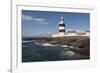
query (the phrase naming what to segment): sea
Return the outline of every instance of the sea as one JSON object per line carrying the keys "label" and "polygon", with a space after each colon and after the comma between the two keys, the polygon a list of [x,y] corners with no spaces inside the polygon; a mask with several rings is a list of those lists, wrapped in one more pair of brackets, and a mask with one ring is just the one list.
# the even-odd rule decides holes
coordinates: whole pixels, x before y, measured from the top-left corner
{"label": "sea", "polygon": [[33,43],[33,41],[42,39],[46,39],[46,37],[23,37],[22,40],[22,62],[25,62],[23,63],[28,62],[36,62],[51,61],[63,61],[67,60],[65,61],[70,60],[82,60],[83,59],[80,55],[75,53],[76,52],[71,51],[71,49],[66,47],[62,47],[61,45],[57,45],[57,47],[55,44],[55,46],[51,44],[52,45],[45,45],[37,44]]}

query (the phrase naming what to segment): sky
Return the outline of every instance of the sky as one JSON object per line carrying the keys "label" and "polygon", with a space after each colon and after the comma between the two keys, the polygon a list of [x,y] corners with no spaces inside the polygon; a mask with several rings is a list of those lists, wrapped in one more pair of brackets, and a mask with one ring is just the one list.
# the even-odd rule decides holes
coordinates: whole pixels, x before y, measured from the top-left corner
{"label": "sky", "polygon": [[58,26],[60,24],[58,24],[60,21],[60,19],[63,15],[64,19],[66,32],[69,31],[76,31],[80,32],[89,31],[90,29],[90,14],[88,13],[83,13],[67,12],[56,12],[44,11],[40,11],[26,10],[22,10],[22,36],[25,37],[46,37],[51,35],[52,34],[58,33],[59,32],[58,29],[59,31]]}

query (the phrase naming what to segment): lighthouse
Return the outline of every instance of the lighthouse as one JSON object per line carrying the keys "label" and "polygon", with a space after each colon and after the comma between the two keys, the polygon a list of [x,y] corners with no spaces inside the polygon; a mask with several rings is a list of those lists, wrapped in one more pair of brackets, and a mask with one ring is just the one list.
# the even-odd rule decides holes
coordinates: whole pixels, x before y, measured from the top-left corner
{"label": "lighthouse", "polygon": [[59,32],[57,34],[53,34],[52,37],[64,37],[65,35],[65,25],[64,18],[62,16],[60,19],[60,23],[59,21],[58,26]]}
{"label": "lighthouse", "polygon": [[65,27],[64,18],[62,16],[59,23],[59,34],[58,32],[59,37],[64,37],[65,35]]}
{"label": "lighthouse", "polygon": [[60,23],[59,21],[58,26],[59,32],[55,34],[52,34],[51,37],[56,38],[57,37],[61,37],[74,36],[90,36],[90,32],[86,32],[82,33],[83,32],[80,33],[76,31],[67,31],[67,33],[65,33],[65,26],[64,17],[61,17],[60,19]]}

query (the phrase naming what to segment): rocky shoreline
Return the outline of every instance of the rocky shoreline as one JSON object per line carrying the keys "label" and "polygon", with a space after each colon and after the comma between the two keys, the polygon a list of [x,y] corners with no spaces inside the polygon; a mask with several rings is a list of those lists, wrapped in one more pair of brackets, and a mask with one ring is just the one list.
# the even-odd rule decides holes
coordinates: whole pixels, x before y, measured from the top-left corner
{"label": "rocky shoreline", "polygon": [[40,44],[41,44],[45,46],[47,45],[49,46],[53,45],[51,46],[58,46],[56,45],[68,48],[70,48],[70,50],[76,53],[81,55],[82,56],[87,56],[89,59],[90,53],[90,41],[89,37],[85,36],[73,36],[75,37],[71,36],[69,37],[64,37],[60,38],[62,37],[56,38],[49,38],[37,40],[33,41],[33,43],[37,44],[35,43]]}

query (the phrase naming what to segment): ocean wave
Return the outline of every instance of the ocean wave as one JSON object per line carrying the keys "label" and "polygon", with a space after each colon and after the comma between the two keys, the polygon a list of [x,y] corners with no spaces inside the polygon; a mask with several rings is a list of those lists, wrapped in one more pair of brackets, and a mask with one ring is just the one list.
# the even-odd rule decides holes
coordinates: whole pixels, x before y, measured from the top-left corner
{"label": "ocean wave", "polygon": [[49,43],[44,43],[40,45],[45,46],[56,46],[58,45],[54,45]]}

